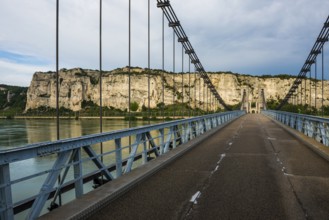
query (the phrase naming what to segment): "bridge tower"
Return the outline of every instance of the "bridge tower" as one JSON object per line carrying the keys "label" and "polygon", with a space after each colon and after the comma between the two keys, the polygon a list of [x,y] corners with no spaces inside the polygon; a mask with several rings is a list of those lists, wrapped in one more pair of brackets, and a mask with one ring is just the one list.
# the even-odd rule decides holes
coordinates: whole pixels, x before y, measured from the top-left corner
{"label": "bridge tower", "polygon": [[265,93],[263,88],[259,88],[255,95],[254,91],[255,93],[255,90],[248,87],[246,87],[242,89],[242,101],[241,110],[243,110],[247,112],[248,113],[260,113],[262,109],[263,110],[266,110],[266,104]]}

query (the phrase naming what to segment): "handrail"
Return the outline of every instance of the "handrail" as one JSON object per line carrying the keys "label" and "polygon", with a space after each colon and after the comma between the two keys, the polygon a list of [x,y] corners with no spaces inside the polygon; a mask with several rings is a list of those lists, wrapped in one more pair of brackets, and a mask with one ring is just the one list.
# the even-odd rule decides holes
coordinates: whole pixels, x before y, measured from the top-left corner
{"label": "handrail", "polygon": [[316,140],[326,146],[329,147],[329,119],[320,117],[294,113],[279,111],[267,110],[269,111],[262,111],[262,113],[288,126]]}
{"label": "handrail", "polygon": [[[29,208],[29,213],[26,219],[34,219],[46,211],[45,203],[51,201],[50,209],[57,207],[56,200],[59,195],[68,191],[74,192],[76,199],[81,196],[86,192],[84,183],[94,180],[95,186],[97,186],[117,178],[129,172],[133,169],[146,163],[152,159],[158,157],[167,152],[213,128],[217,127],[238,117],[245,113],[242,111],[227,112],[168,122],[97,134],[88,135],[80,137],[48,142],[37,143],[14,149],[0,151],[0,217],[5,220],[13,219],[15,214],[23,211]],[[36,171],[32,174],[22,172],[22,176],[16,176],[15,171],[15,167],[22,170],[30,162],[36,160],[49,160],[49,166]],[[32,191],[39,187],[39,192],[25,192],[30,195],[22,195],[14,189],[28,189],[28,184],[32,184]],[[103,153],[98,152],[99,148],[94,146],[103,142],[104,149]],[[61,178],[59,185],[57,182],[59,175]]]}

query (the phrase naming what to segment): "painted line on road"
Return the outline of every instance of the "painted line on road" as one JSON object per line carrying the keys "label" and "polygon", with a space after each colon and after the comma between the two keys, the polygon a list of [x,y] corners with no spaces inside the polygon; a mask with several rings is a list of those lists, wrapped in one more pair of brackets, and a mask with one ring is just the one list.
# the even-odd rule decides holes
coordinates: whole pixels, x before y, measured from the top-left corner
{"label": "painted line on road", "polygon": [[220,160],[216,163],[219,165],[221,163],[224,158],[225,156],[226,158],[226,154],[224,153],[225,154],[221,154]]}
{"label": "painted line on road", "polygon": [[190,202],[194,204],[197,204],[197,199],[201,196],[201,192],[199,191],[198,191],[191,197]]}
{"label": "painted line on road", "polygon": [[210,173],[213,174],[217,171],[218,171],[219,167],[220,164],[226,155],[227,154],[221,154],[220,160],[217,162],[217,167],[216,165],[215,169]]}

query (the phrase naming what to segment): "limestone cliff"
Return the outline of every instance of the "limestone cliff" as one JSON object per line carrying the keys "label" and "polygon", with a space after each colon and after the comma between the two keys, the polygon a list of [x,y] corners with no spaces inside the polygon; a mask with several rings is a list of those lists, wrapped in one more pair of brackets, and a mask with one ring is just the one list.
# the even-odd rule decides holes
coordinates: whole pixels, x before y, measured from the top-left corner
{"label": "limestone cliff", "polygon": [[[228,73],[209,73],[209,77],[224,101],[229,105],[237,104],[241,101],[243,91],[246,90],[250,100],[258,100],[259,90],[264,89],[266,99],[282,99],[286,94],[292,85],[294,78],[287,79],[258,77]],[[59,74],[59,106],[67,108],[76,111],[80,110],[83,101],[91,101],[98,105],[100,101],[99,71],[95,70],[87,70],[79,68],[68,70],[62,69]],[[193,108],[195,102],[203,101],[206,91],[200,78],[191,73],[190,78],[190,82],[191,86],[189,91],[189,75],[184,73],[183,78],[184,84],[182,85],[182,75],[164,72],[164,101],[165,105],[172,104],[173,94],[175,94],[176,102],[181,102],[183,97],[185,103],[190,99]],[[128,79],[127,68],[105,71],[102,78],[103,106],[114,107],[123,110],[127,108],[128,98]],[[56,107],[56,80],[54,72],[36,72],[34,75],[27,93],[27,99],[26,110],[33,109],[43,106],[54,108]],[[146,70],[139,68],[135,68],[131,70],[131,102],[137,102],[140,110],[143,106],[148,106],[148,76]],[[151,108],[155,108],[158,104],[162,102],[162,72],[158,70],[150,70],[150,86]],[[329,105],[329,83],[325,80],[325,105]],[[309,94],[310,82],[307,80],[307,89],[306,93]],[[321,82],[318,82],[317,89],[321,90]],[[321,97],[321,92],[317,97],[319,104]],[[175,87],[173,84],[173,76],[175,79]],[[182,97],[182,87],[183,89],[184,94]],[[315,98],[313,93],[312,101]],[[312,82],[314,92],[314,82]]]}

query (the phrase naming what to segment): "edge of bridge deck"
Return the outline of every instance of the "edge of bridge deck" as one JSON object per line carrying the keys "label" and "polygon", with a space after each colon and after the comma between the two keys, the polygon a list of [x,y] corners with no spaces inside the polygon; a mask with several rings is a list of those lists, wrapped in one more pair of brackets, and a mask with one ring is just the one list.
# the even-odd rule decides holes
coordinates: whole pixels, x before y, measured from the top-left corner
{"label": "edge of bridge deck", "polygon": [[298,131],[280,122],[279,122],[272,118],[265,115],[268,118],[281,127],[293,136],[304,144],[313,151],[326,160],[329,161],[329,147],[327,147],[320,143],[314,139],[310,137],[309,137],[301,132]]}
{"label": "edge of bridge deck", "polygon": [[50,220],[54,219],[82,219],[87,218],[115,199],[127,192],[137,184],[141,182],[183,155],[185,153],[192,149],[209,137],[241,117],[241,116],[223,124],[218,127],[211,130],[174,149],[150,162],[142,166],[135,169],[131,172],[100,187],[84,195],[80,198],[72,201],[54,210],[39,217],[38,219]]}

